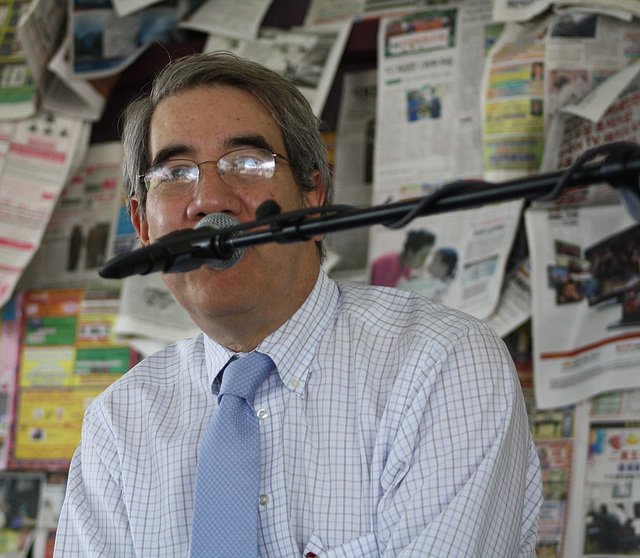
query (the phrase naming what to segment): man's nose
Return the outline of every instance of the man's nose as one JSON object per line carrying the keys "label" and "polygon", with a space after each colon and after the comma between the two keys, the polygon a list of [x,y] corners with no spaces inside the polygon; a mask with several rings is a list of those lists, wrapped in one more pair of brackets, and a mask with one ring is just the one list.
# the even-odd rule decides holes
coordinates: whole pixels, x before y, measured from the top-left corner
{"label": "man's nose", "polygon": [[226,183],[218,171],[216,161],[210,161],[199,164],[199,180],[193,192],[193,197],[189,205],[189,213],[196,217],[199,215],[213,213],[223,213],[238,214],[241,209],[241,202],[240,198],[237,194],[237,188]]}

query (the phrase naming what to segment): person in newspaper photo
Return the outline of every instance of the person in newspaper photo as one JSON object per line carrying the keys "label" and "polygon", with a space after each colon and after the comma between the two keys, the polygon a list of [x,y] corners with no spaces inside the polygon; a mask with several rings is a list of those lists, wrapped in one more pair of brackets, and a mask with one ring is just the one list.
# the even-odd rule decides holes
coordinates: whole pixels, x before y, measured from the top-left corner
{"label": "person in newspaper photo", "polygon": [[421,274],[426,261],[435,243],[436,236],[429,231],[423,230],[410,230],[406,235],[401,251],[386,253],[376,258],[371,265],[369,281],[371,285],[395,287],[402,281]]}
{"label": "person in newspaper photo", "polygon": [[[143,360],[93,400],[85,414],[80,443],[72,461],[55,545],[55,557],[181,557],[185,556],[338,557],[534,557],[542,495],[540,467],[514,365],[505,344],[486,324],[458,311],[431,303],[417,293],[398,289],[335,282],[322,271],[322,238],[294,243],[269,243],[247,249],[237,263],[220,270],[209,264],[190,271],[162,274],[163,280],[203,333],[194,338],[182,340]],[[220,215],[245,223],[255,220],[258,207],[272,199],[284,212],[331,203],[332,182],[318,119],[293,83],[258,64],[224,52],[191,55],[170,63],[155,79],[151,91],[128,106],[123,130],[125,199],[143,247],[176,230],[195,228],[205,216]],[[234,444],[236,434],[221,428],[228,417],[240,422],[251,444]],[[247,467],[227,468],[241,452]],[[229,386],[239,383],[252,388],[235,394]]]}

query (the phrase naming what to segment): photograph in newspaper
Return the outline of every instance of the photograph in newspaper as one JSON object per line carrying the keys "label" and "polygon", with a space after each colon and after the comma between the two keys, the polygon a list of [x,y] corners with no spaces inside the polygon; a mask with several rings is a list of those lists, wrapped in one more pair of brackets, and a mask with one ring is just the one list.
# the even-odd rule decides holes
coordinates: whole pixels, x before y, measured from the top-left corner
{"label": "photograph in newspaper", "polygon": [[[506,262],[517,230],[520,202],[516,201],[487,207],[417,218],[407,226],[399,230],[376,226],[371,229],[370,248],[369,282],[374,285],[397,287],[418,292],[433,301],[457,308],[482,319],[488,318],[494,311],[499,301]],[[454,227],[451,223],[463,223],[464,226]]]}

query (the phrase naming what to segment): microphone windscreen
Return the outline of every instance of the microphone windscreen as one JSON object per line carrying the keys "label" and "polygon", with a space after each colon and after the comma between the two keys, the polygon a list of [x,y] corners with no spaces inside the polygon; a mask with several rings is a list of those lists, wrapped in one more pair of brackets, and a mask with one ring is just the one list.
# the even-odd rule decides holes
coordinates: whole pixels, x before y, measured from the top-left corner
{"label": "microphone windscreen", "polygon": [[[208,227],[216,229],[222,229],[238,225],[241,222],[236,218],[230,215],[222,213],[213,213],[207,215],[202,218],[195,228]],[[245,252],[244,248],[234,249],[228,258],[213,258],[204,262],[208,267],[219,270],[226,269],[236,264],[241,259]]]}

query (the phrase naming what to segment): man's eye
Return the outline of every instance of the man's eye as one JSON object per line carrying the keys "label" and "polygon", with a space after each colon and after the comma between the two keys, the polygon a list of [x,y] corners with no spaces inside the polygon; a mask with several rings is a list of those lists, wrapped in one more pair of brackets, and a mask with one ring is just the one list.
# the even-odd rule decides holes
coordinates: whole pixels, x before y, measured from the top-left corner
{"label": "man's eye", "polygon": [[168,169],[163,173],[162,177],[162,181],[177,181],[192,180],[194,177],[193,168],[189,166],[183,166],[179,166]]}
{"label": "man's eye", "polygon": [[235,158],[233,165],[233,170],[241,172],[254,172],[262,167],[262,162],[256,158],[251,156],[241,156]]}

